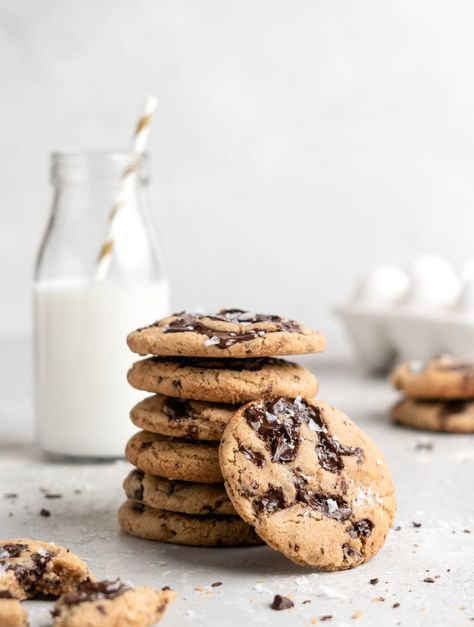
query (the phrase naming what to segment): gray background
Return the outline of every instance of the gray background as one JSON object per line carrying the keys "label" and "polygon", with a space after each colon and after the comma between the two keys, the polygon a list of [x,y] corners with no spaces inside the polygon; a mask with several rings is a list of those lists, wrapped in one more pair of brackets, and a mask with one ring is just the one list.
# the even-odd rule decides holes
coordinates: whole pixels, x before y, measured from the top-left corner
{"label": "gray background", "polygon": [[474,5],[467,1],[291,1],[93,0],[0,0],[1,164],[2,189],[0,243],[0,334],[28,334],[30,330],[30,285],[34,256],[49,208],[48,152],[61,147],[90,148],[125,146],[144,96],[151,91],[161,99],[150,144],[153,160],[152,200],[172,279],[174,307],[230,305],[286,313],[318,327],[328,335],[333,352],[345,346],[330,308],[350,293],[355,278],[380,261],[406,262],[416,252],[439,252],[458,264],[470,256],[473,239],[474,32]]}

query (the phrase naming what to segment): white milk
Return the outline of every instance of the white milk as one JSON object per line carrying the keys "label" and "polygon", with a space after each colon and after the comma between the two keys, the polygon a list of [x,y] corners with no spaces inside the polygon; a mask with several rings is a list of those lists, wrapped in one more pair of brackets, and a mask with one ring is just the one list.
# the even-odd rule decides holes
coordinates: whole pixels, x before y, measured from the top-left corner
{"label": "white milk", "polygon": [[73,456],[107,458],[123,456],[126,440],[137,430],[129,420],[129,410],[145,394],[132,389],[127,383],[126,374],[133,361],[139,357],[130,352],[126,344],[126,336],[131,331],[169,314],[169,284],[163,281],[128,287],[121,284],[96,284],[87,282],[55,281],[43,281],[35,285],[36,385],[36,416],[39,441],[42,449],[50,453]]}

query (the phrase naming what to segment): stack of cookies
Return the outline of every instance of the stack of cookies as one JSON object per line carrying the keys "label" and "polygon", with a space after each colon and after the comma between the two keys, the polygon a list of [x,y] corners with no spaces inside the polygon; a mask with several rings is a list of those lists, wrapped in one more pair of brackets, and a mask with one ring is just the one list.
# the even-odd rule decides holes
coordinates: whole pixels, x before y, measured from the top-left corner
{"label": "stack of cookies", "polygon": [[[131,420],[141,430],[131,438],[126,447],[126,458],[135,466],[123,483],[127,499],[119,511],[119,521],[125,532],[147,539],[201,546],[232,546],[256,544],[262,542],[251,525],[240,518],[227,494],[219,461],[219,443],[225,428],[238,409],[250,401],[271,395],[275,397],[313,398],[318,388],[317,380],[305,367],[277,356],[319,352],[325,349],[325,341],[322,335],[286,318],[256,314],[236,309],[218,311],[215,315],[179,313],[131,333],[127,340],[131,350],[143,356],[152,356],[136,362],[128,372],[128,381],[134,388],[152,393],[131,410]],[[244,458],[259,466],[259,458],[242,443],[240,451]]]}
{"label": "stack of cookies", "polygon": [[414,361],[400,365],[391,373],[391,381],[394,387],[404,392],[405,397],[392,407],[391,416],[396,423],[423,430],[458,433],[474,433],[474,362],[456,359],[450,356],[442,355],[426,363]]}

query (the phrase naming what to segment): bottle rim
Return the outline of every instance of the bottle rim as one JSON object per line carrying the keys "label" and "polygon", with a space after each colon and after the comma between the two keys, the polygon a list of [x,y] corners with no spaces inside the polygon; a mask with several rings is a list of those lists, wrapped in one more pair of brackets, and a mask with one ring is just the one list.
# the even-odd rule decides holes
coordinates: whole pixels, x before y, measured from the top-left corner
{"label": "bottle rim", "polygon": [[137,173],[137,179],[141,183],[147,183],[149,178],[148,174],[149,164],[149,154],[145,153],[138,157],[129,151],[123,150],[82,150],[70,149],[54,151],[50,154],[51,170],[51,180],[54,185],[60,182],[76,182],[88,180],[111,182],[120,179],[128,165],[135,159],[139,158],[139,167]]}

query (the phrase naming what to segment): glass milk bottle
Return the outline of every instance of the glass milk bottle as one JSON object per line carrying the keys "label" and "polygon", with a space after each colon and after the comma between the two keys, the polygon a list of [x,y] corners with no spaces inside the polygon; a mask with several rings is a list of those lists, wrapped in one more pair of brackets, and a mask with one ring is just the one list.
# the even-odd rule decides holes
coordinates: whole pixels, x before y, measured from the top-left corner
{"label": "glass milk bottle", "polygon": [[121,177],[131,158],[129,153],[56,153],[52,155],[53,206],[48,225],[38,254],[34,290],[35,312],[36,421],[40,447],[49,454],[83,458],[114,458],[122,456],[127,439],[135,430],[129,419],[129,410],[143,395],[127,385],[126,374],[134,358],[126,344],[126,334],[132,330],[169,314],[169,286],[164,274],[159,250],[149,218],[145,195],[147,162],[144,156],[128,190],[127,197],[113,219],[113,250],[105,277],[97,278],[98,255],[110,230],[110,211],[121,189]]}

